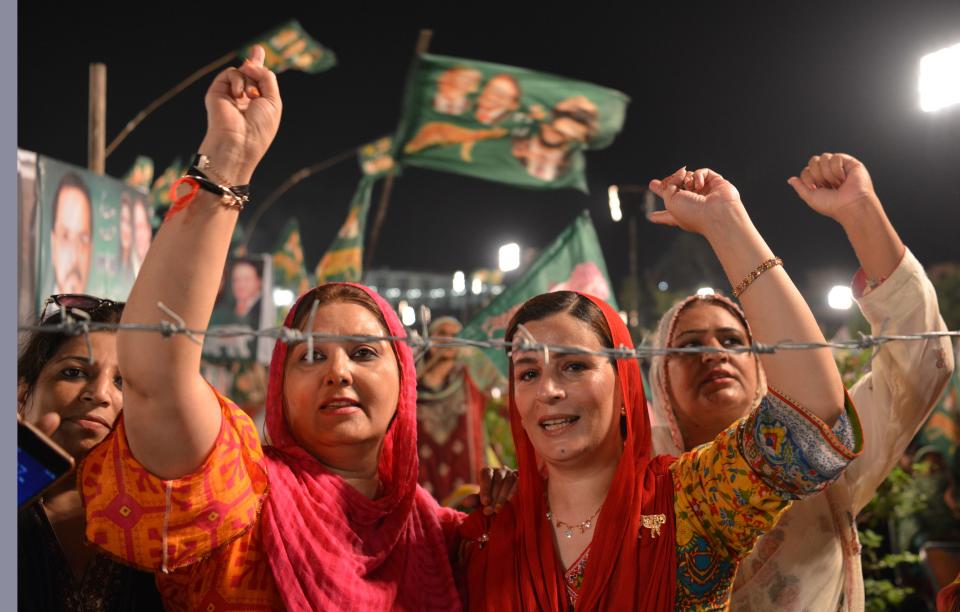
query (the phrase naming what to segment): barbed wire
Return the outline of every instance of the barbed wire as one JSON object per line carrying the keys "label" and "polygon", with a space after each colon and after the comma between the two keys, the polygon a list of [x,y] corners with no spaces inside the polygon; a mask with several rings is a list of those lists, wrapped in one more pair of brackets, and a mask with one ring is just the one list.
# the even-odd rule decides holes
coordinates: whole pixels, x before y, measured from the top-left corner
{"label": "barbed wire", "polygon": [[[873,335],[860,333],[857,339],[816,342],[801,342],[785,340],[774,343],[754,343],[745,346],[720,348],[710,346],[660,347],[644,344],[632,348],[622,347],[593,350],[575,346],[539,343],[527,329],[521,325],[513,342],[492,338],[481,340],[453,337],[427,337],[427,326],[423,325],[422,333],[412,329],[408,336],[374,335],[336,335],[305,332],[299,329],[280,326],[255,330],[246,326],[226,325],[203,329],[188,328],[183,318],[161,303],[157,307],[173,320],[164,320],[155,324],[93,322],[87,313],[73,308],[62,311],[62,320],[55,324],[23,325],[18,326],[19,331],[61,334],[71,336],[84,335],[89,359],[93,363],[93,353],[89,333],[101,331],[134,331],[159,333],[167,338],[177,335],[184,335],[193,342],[202,345],[200,337],[219,338],[251,337],[278,340],[288,344],[306,342],[308,346],[308,360],[312,361],[314,342],[374,342],[385,341],[404,342],[410,345],[414,352],[421,355],[432,348],[471,348],[506,350],[513,352],[543,352],[545,361],[549,362],[550,354],[569,354],[601,356],[611,359],[647,359],[658,356],[712,353],[741,353],[773,354],[779,351],[829,349],[864,350],[876,349],[890,342],[923,341],[941,338],[960,338],[960,331],[928,331],[909,334]],[[312,327],[318,304],[316,300],[311,308],[306,327]]]}

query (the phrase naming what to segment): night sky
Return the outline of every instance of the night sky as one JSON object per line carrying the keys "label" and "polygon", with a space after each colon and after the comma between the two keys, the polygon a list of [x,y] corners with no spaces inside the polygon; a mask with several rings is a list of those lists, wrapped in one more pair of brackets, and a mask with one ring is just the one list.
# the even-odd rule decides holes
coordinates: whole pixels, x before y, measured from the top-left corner
{"label": "night sky", "polygon": [[[296,17],[310,34],[338,55],[339,66],[318,76],[290,71],[279,77],[285,112],[278,136],[253,179],[254,204],[299,169],[395,130],[404,82],[419,28],[434,29],[430,52],[514,65],[584,80],[623,91],[632,98],[624,129],[609,149],[587,153],[590,196],[574,191],[531,191],[433,171],[408,169],[397,181],[374,266],[446,272],[496,266],[496,247],[508,241],[542,248],[583,208],[590,209],[616,286],[627,272],[627,227],[610,221],[606,194],[608,184],[644,184],[683,165],[713,167],[738,186],[754,222],[810,300],[822,300],[829,283],[847,283],[857,264],[839,226],[806,208],[784,181],[801,170],[811,153],[846,151],[864,160],[896,229],[924,265],[960,258],[960,105],[931,115],[918,109],[917,68],[921,55],[960,42],[960,1],[936,2],[860,2],[728,3],[655,9],[585,3],[563,10],[552,4],[535,13],[504,5],[463,4],[455,13],[412,10],[402,15],[378,13],[370,3],[272,3],[263,3],[253,17],[237,3],[202,12],[199,4],[145,4],[152,12],[106,11],[91,16],[79,3],[19,3],[18,146],[78,165],[86,164],[87,86],[88,62],[107,63],[107,142],[141,109],[193,71],[287,19]],[[303,231],[307,264],[313,268],[339,227],[360,174],[350,160],[303,182],[278,202],[253,235],[252,250],[269,250],[289,215],[297,216]],[[149,117],[107,160],[107,174],[123,176],[138,153],[152,157],[159,173],[176,155],[190,156],[202,138],[205,122],[202,98],[212,74]],[[660,261],[679,231],[640,222],[640,266],[671,267]],[[624,193],[625,207],[641,202]],[[683,249],[673,248],[668,257],[684,257]]]}

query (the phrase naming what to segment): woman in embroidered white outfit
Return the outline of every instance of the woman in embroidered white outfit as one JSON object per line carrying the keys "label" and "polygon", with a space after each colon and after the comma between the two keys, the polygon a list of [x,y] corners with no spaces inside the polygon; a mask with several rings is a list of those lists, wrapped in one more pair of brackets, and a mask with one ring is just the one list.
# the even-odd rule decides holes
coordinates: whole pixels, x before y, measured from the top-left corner
{"label": "woman in embroidered white outfit", "polygon": [[[864,592],[855,519],[898,460],[930,412],[952,373],[954,362],[949,338],[888,343],[877,349],[870,372],[857,381],[849,391],[859,409],[865,442],[863,455],[853,461],[840,478],[821,493],[799,501],[782,517],[778,525],[763,537],[740,566],[731,600],[731,610],[846,610],[864,610]],[[812,209],[838,222],[844,228],[862,266],[852,281],[855,297],[874,334],[904,334],[947,329],[939,313],[935,291],[920,264],[905,247],[886,216],[864,165],[850,155],[825,153],[811,158],[801,175],[787,181]],[[669,388],[668,359],[655,358],[650,373],[655,453],[678,454],[698,444],[697,439],[710,433],[701,426],[711,420],[676,402]],[[705,300],[686,300],[664,314],[656,337],[660,346],[671,346],[679,316],[692,304],[704,301],[729,310],[732,305],[708,296]],[[746,401],[738,418],[752,407]]]}

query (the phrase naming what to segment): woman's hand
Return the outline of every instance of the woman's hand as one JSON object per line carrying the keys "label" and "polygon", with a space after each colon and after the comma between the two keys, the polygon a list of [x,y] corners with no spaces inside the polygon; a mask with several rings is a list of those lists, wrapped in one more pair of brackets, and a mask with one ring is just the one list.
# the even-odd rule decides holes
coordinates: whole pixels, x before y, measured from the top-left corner
{"label": "woman's hand", "polygon": [[849,155],[841,153],[825,153],[812,156],[798,177],[789,177],[788,182],[802,200],[814,210],[843,224],[853,221],[862,212],[865,205],[872,205],[877,199],[868,171],[860,161]]}
{"label": "woman's hand", "polygon": [[651,180],[648,188],[664,200],[666,210],[650,213],[647,218],[654,223],[679,227],[687,231],[698,233],[705,236],[734,214],[743,214],[743,206],[736,188],[719,174],[706,168],[690,172],[684,167],[663,180]]}
{"label": "woman's hand", "polygon": [[258,45],[253,48],[252,56],[238,68],[229,68],[217,75],[207,92],[205,99],[208,120],[207,133],[198,151],[210,157],[217,174],[228,180],[231,185],[248,184],[254,170],[266,152],[277,133],[282,111],[282,104],[275,74],[263,65],[265,53],[263,48]]}
{"label": "woman's hand", "polygon": [[508,501],[514,494],[518,481],[518,471],[507,468],[495,468],[485,467],[480,470],[480,501],[483,507],[483,513],[489,515],[498,512],[504,503]]}

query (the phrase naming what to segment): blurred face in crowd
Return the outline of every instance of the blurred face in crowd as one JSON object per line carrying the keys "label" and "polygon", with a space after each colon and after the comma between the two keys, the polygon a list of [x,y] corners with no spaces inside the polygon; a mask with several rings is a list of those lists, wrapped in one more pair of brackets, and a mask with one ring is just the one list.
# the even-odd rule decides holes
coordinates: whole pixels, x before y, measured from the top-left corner
{"label": "blurred face in crowd", "polygon": [[93,230],[92,225],[92,204],[84,191],[74,186],[66,186],[60,190],[55,204],[54,222],[51,232],[51,254],[53,270],[57,293],[83,293],[86,289],[92,255]]}
{"label": "blurred face in crowd", "polygon": [[[458,322],[451,320],[445,320],[436,325],[431,334],[434,338],[441,339],[453,338],[461,331],[462,327]],[[448,361],[456,358],[458,351],[457,347],[445,347],[431,349],[431,353],[436,356],[435,359]]]}

